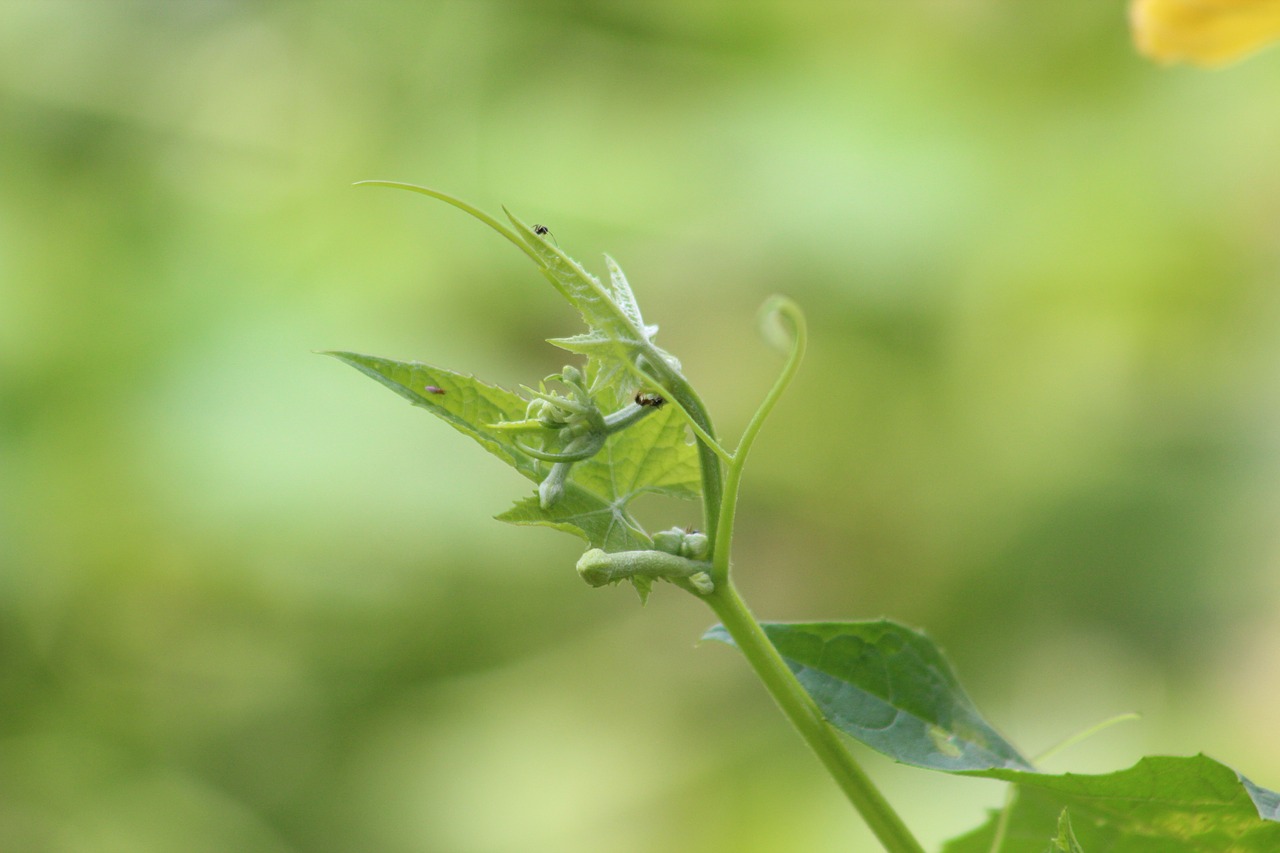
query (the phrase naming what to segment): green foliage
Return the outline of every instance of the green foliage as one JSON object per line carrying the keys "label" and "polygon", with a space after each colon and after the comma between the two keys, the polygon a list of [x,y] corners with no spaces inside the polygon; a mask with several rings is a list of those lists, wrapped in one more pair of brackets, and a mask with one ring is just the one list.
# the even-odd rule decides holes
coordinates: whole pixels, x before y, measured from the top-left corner
{"label": "green foliage", "polygon": [[685,437],[686,430],[675,409],[666,409],[653,414],[626,431],[610,438],[598,454],[574,467],[566,496],[549,508],[542,507],[536,497],[524,498],[496,518],[512,523],[542,525],[575,533],[594,546],[610,552],[650,547],[649,538],[629,510],[630,502],[642,493],[649,492],[689,499],[697,499],[699,482],[696,457]]}
{"label": "green foliage", "polygon": [[[898,761],[924,768],[949,771],[978,770],[999,767],[1031,769],[1031,765],[981,717],[936,645],[924,634],[888,620],[836,623],[763,623],[765,633],[828,720],[835,728]],[[722,626],[714,626],[703,637],[732,644],[733,640]]]}
{"label": "green foliage", "polygon": [[[433,418],[313,349],[353,350],[451,367],[514,391],[561,364],[522,373],[543,338],[586,331],[523,254],[442,201],[343,183],[359,177],[415,177],[551,226],[562,247],[608,284],[602,249],[622,263],[659,344],[680,356],[730,445],[772,363],[750,333],[750,308],[779,287],[807,307],[816,345],[747,464],[735,567],[762,619],[897,618],[939,639],[986,717],[1026,751],[1113,709],[1145,707],[1150,723],[1108,736],[1127,759],[1090,772],[1127,767],[1144,740],[1209,753],[1280,789],[1280,677],[1276,677],[1275,479],[1276,208],[1280,50],[1221,73],[1160,72],[1131,55],[1121,3],[277,3],[0,2],[2,190],[0,198],[0,851],[375,851],[847,853],[877,846],[806,799],[815,781],[788,725],[747,713],[772,711],[737,652],[709,644],[694,652],[701,604],[657,583],[651,613],[609,622],[598,605],[635,609],[625,587],[564,595],[582,539],[492,521],[535,485]],[[977,796],[990,787],[900,768],[891,775]],[[608,709],[575,727],[554,726],[562,704]],[[931,820],[921,840],[935,853],[943,838]],[[697,525],[696,504],[669,510]]]}
{"label": "green foliage", "polygon": [[[606,441],[602,451],[575,468],[562,499],[550,508],[542,508],[537,497],[524,498],[497,518],[516,524],[543,525],[577,534],[593,546],[610,552],[649,547],[649,537],[627,508],[640,493],[651,492],[686,498],[698,497],[698,466],[692,448],[684,438],[685,431],[675,409],[662,409]],[[522,420],[528,402],[516,394],[456,372],[417,363],[408,363],[353,353],[329,353],[397,392],[415,405],[428,410],[533,481],[542,481],[551,466],[522,451],[514,432],[496,425]]]}
{"label": "green foliage", "polygon": [[467,212],[500,233],[535,260],[543,274],[566,300],[579,311],[589,330],[586,334],[574,337],[551,339],[553,343],[571,352],[586,355],[605,366],[605,377],[612,380],[619,370],[641,376],[636,360],[647,357],[650,364],[665,363],[678,368],[678,363],[652,342],[658,327],[645,325],[637,301],[622,271],[611,258],[605,258],[611,275],[609,285],[605,285],[576,261],[505,209],[512,229],[470,205],[447,194],[424,187],[396,182],[366,181],[361,184],[393,187],[420,193],[442,200]]}
{"label": "green foliage", "polygon": [[1207,851],[1233,851],[1237,853],[1270,853],[1280,849],[1280,827],[1275,810],[1276,793],[1261,789],[1228,767],[1204,755],[1189,757],[1146,757],[1129,769],[1105,775],[1052,775],[993,770],[973,774],[1014,782],[1017,792],[1001,843],[993,847],[1001,820],[997,814],[982,828],[947,845],[943,853],[1042,853],[1066,809],[1077,845],[1085,851],[1104,850],[1114,853],[1203,853]]}
{"label": "green foliage", "polygon": [[[992,847],[1001,822],[998,815],[980,830],[948,845],[945,853],[1042,853],[1055,826],[1054,852],[1103,849],[1119,853],[1280,850],[1277,793],[1263,789],[1211,758],[1148,757],[1131,769],[1103,776],[1037,774],[1020,754],[985,722],[959,683],[940,649],[924,634],[886,620],[850,623],[763,623],[763,630],[832,726],[897,761],[928,769],[1004,780],[1016,784],[1018,793],[1000,845]],[[703,639],[734,643],[721,625],[708,630]]]}
{"label": "green foliage", "polygon": [[[438,198],[470,213],[520,247],[537,265],[560,294],[578,309],[589,327],[588,334],[551,341],[564,349],[587,357],[582,379],[589,384],[587,405],[596,413],[587,428],[600,441],[590,444],[585,458],[555,465],[553,458],[572,449],[572,442],[556,448],[557,430],[529,417],[531,404],[578,405],[582,402],[531,389],[532,400],[453,371],[353,353],[330,353],[434,414],[543,487],[539,495],[520,500],[496,518],[515,524],[546,526],[578,535],[592,546],[610,553],[649,548],[652,542],[629,508],[632,501],[645,491],[689,500],[700,497],[701,470],[680,406],[640,407],[630,399],[646,383],[665,388],[661,379],[649,377],[642,368],[653,370],[668,381],[678,373],[678,361],[652,343],[658,328],[645,325],[625,275],[612,259],[606,259],[611,278],[607,286],[509,212],[512,229],[462,201],[427,188],[382,182],[368,182],[407,189]],[[616,418],[626,426],[611,430],[609,412],[622,416],[626,406],[635,414]],[[544,446],[539,451],[525,443],[532,432]]]}
{"label": "green foliage", "polygon": [[[1041,774],[985,720],[961,686],[942,651],[924,634],[894,622],[756,623],[729,578],[729,546],[742,470],[753,439],[799,365],[806,339],[804,318],[793,302],[771,300],[767,316],[785,321],[788,361],[731,455],[716,443],[708,414],[673,357],[653,344],[656,327],[645,324],[633,292],[618,265],[608,258],[609,283],[602,282],[508,211],[509,226],[459,200],[427,188],[381,182],[439,198],[483,221],[521,249],[588,324],[588,333],[551,342],[586,359],[583,368],[569,366],[521,396],[451,371],[348,353],[333,354],[466,434],[540,487],[498,518],[507,522],[548,526],[578,535],[591,546],[577,564],[580,576],[593,587],[629,580],[645,599],[656,580],[666,580],[704,599],[723,621],[703,637],[737,646],[887,849],[899,853],[920,853],[919,844],[862,773],[831,727],[900,762],[929,770],[1004,780],[1015,785],[1017,795],[1006,813],[993,816],[986,826],[947,845],[946,853],[1079,853],[1083,850],[1135,853],[1280,850],[1280,798],[1209,758],[1146,758],[1130,770],[1099,776]],[[631,513],[631,502],[644,492],[702,500],[707,533],[670,529],[651,539]]]}
{"label": "green foliage", "polygon": [[406,363],[380,357],[343,352],[326,353],[354,367],[407,399],[414,405],[428,410],[531,479],[537,479],[540,466],[516,445],[512,433],[497,429],[493,425],[522,418],[527,402],[516,394],[460,373],[419,363]]}
{"label": "green foliage", "polygon": [[649,492],[691,500],[699,498],[699,472],[696,454],[687,438],[688,429],[675,408],[663,408],[611,438],[599,453],[575,467],[573,477],[580,486],[609,499],[611,503],[624,506],[638,494]]}

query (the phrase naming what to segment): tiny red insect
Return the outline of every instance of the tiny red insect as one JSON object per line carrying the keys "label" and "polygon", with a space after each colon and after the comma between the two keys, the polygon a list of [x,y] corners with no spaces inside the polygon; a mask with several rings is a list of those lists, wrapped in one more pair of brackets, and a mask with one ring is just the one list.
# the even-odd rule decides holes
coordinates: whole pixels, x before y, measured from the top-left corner
{"label": "tiny red insect", "polygon": [[430,393],[441,395],[446,393],[445,390],[437,386],[431,385],[426,385],[425,390]]}

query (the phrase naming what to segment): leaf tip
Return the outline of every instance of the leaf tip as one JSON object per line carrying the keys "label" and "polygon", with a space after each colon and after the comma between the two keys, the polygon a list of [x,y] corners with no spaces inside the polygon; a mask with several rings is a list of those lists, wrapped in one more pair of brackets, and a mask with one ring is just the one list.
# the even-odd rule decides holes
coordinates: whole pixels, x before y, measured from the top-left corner
{"label": "leaf tip", "polygon": [[312,351],[317,354],[334,358],[344,363],[357,367],[361,366],[362,362],[370,358],[369,356],[365,356],[358,353],[346,351],[322,350]]}
{"label": "leaf tip", "polygon": [[734,641],[722,624],[715,624],[706,630],[703,635],[699,638],[698,643],[700,644],[707,641],[712,641],[724,643],[730,645],[735,645]]}

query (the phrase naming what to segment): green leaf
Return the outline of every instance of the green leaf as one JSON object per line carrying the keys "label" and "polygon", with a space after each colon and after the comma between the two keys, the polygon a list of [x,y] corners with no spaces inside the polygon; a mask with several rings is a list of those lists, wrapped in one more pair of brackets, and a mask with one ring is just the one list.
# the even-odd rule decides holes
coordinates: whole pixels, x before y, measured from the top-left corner
{"label": "green leaf", "polygon": [[[562,499],[548,509],[542,509],[536,496],[522,500],[496,518],[512,523],[546,526],[579,535],[591,545],[609,552],[649,548],[651,540],[629,510],[630,501],[647,491],[688,499],[699,496],[700,476],[696,451],[685,439],[685,427],[677,412],[664,407],[623,431],[611,436],[599,455],[573,466]],[[408,363],[354,353],[328,352],[450,424],[534,482],[541,482],[550,466],[527,455],[515,443],[520,433],[493,428],[493,424],[523,419],[527,401],[514,393],[456,372],[417,363]]]}
{"label": "green leaf", "polygon": [[[996,812],[981,829],[948,843],[943,853],[1097,853],[1274,853],[1280,849],[1280,794],[1260,787],[1230,768],[1202,755],[1188,758],[1148,757],[1129,769],[1106,775],[1048,774],[1038,773],[978,715],[939,649],[925,635],[889,621],[847,623],[763,624],[769,639],[833,726],[902,763],[964,775],[1004,780],[1016,784],[1016,798],[1000,845],[992,850],[1000,816]],[[718,625],[707,632],[706,638],[733,643],[725,630]]]}
{"label": "green leaf", "polygon": [[651,339],[658,327],[646,327],[642,318],[638,303],[624,273],[611,256],[605,254],[605,262],[610,274],[610,285],[613,301],[631,322],[634,327],[646,333],[646,337]]}
{"label": "green leaf", "polygon": [[[1204,755],[1188,757],[1147,757],[1128,769],[1105,775],[1041,774],[995,769],[966,774],[1006,780],[1017,784],[1017,793],[1004,838],[994,853],[1044,853],[1047,843],[1055,837],[1062,809],[1070,809],[1070,827],[1080,850],[1113,853],[1272,853],[1280,849],[1280,826],[1275,811],[1278,794],[1257,786],[1228,767]],[[943,853],[991,853],[999,816],[995,813],[983,828],[947,843]]]}
{"label": "green leaf", "polygon": [[[621,347],[643,347],[650,342],[633,295],[620,271],[607,286],[559,248],[535,234],[530,227],[504,208],[517,234],[522,237],[540,263],[544,274],[562,296],[576,308],[590,328]],[[611,270],[617,270],[616,265],[611,264]]]}
{"label": "green leaf", "polygon": [[537,496],[521,499],[511,508],[495,517],[499,520],[514,524],[544,526],[578,535],[592,546],[610,552],[647,549],[651,547],[651,541],[635,519],[624,509],[602,499],[597,495],[576,486],[571,482],[560,499],[551,508],[543,508]]}
{"label": "green leaf", "polygon": [[543,509],[536,498],[523,499],[497,519],[513,523],[543,525],[577,534],[593,546],[609,552],[650,549],[652,543],[629,511],[630,502],[642,493],[651,492],[682,498],[695,498],[699,496],[700,476],[696,452],[685,438],[686,427],[676,411],[664,407],[609,439],[598,455],[573,466],[566,494],[550,508]]}
{"label": "green leaf", "polygon": [[1058,834],[1053,840],[1049,853],[1083,853],[1083,849],[1079,843],[1073,831],[1068,809],[1063,808],[1060,814],[1058,824]]}
{"label": "green leaf", "polygon": [[[938,770],[953,771],[999,768],[1031,769],[1031,765],[981,717],[936,645],[926,635],[888,620],[845,623],[763,623],[765,633],[830,723],[839,730],[902,763]],[[722,626],[715,626],[703,637],[732,644],[732,640]]]}
{"label": "green leaf", "polygon": [[[514,523],[542,525],[574,533],[607,552],[648,548],[651,542],[628,508],[635,496],[647,491],[685,498],[699,498],[702,484],[697,449],[687,441],[679,406],[670,406],[610,437],[600,453],[571,467],[562,497],[545,510],[536,498],[525,498],[497,518]],[[644,324],[636,298],[618,264],[606,256],[610,277],[606,285],[508,211],[511,228],[465,202],[437,190],[399,182],[371,181],[362,183],[404,189],[437,198],[472,215],[513,243],[534,261],[551,283],[581,314],[590,329],[586,334],[551,342],[588,358],[586,371],[593,399],[608,412],[629,403],[639,385],[638,362],[642,359],[662,364],[669,381],[679,362],[651,342],[658,327]],[[526,402],[518,396],[449,371],[347,353],[333,353],[412,401],[434,412],[537,483],[542,481],[550,467],[519,448],[520,432],[492,429],[494,423],[523,420]],[[435,380],[441,376],[463,385],[477,404],[469,408],[454,404],[453,386]],[[422,390],[429,384],[447,393],[436,396]]]}
{"label": "green leaf", "polygon": [[695,499],[700,495],[701,479],[696,449],[687,437],[687,427],[674,407],[663,407],[625,430],[612,436],[598,455],[575,466],[572,477],[579,485],[624,507],[634,498],[643,492],[652,492],[680,498]]}
{"label": "green leaf", "polygon": [[347,352],[327,352],[332,356],[348,364],[396,392],[417,406],[427,409],[532,480],[539,481],[545,472],[545,466],[521,451],[514,442],[515,434],[502,430],[491,429],[491,424],[522,419],[528,402],[511,391],[484,383],[472,376],[415,362],[406,363],[378,357]]}
{"label": "green leaf", "polygon": [[566,300],[579,310],[590,329],[599,334],[621,361],[642,353],[655,357],[668,356],[651,343],[656,328],[644,325],[637,302],[625,277],[614,261],[606,256],[606,262],[610,272],[610,283],[606,286],[558,247],[533,231],[531,227],[503,208],[514,230],[475,207],[451,195],[428,187],[393,181],[361,181],[356,184],[395,188],[430,196],[463,210],[509,240],[537,263],[544,274]]}
{"label": "green leaf", "polygon": [[540,263],[543,274],[566,300],[578,310],[589,328],[588,334],[565,338],[550,339],[552,343],[562,348],[600,360],[599,369],[608,375],[621,371],[631,372],[639,358],[643,357],[655,363],[662,362],[678,373],[679,361],[652,342],[659,327],[645,324],[633,292],[623,272],[613,259],[606,255],[606,264],[610,273],[610,283],[606,285],[558,247],[535,234],[529,226],[504,208],[517,234],[524,239],[532,254]]}
{"label": "green leaf", "polygon": [[[600,332],[589,332],[575,336],[547,339],[549,343],[559,348],[588,358],[588,373],[592,378],[591,387],[596,388],[610,388],[617,389],[611,401],[619,405],[638,389],[639,381],[620,358],[619,344],[616,340]],[[625,348],[620,351],[625,354]]]}
{"label": "green leaf", "polygon": [[611,281],[606,286],[580,264],[504,208],[514,230],[477,208],[451,195],[431,188],[401,182],[385,181],[361,181],[356,184],[396,188],[429,196],[445,202],[469,214],[503,236],[533,260],[559,293],[579,311],[590,330],[588,335],[575,338],[553,339],[553,343],[575,352],[574,342],[592,348],[588,355],[600,359],[606,352],[614,362],[605,369],[606,374],[622,370],[633,375],[637,368],[636,361],[642,356],[651,361],[664,363],[668,369],[679,375],[679,362],[652,342],[658,327],[644,324],[637,301],[624,275],[612,258],[605,257]]}

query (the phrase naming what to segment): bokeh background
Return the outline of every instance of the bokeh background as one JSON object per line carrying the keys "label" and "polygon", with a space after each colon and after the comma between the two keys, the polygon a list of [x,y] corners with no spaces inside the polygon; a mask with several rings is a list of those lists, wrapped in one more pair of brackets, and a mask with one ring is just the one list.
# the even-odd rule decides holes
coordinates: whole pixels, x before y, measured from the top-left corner
{"label": "bokeh background", "polygon": [[[894,617],[929,628],[991,719],[1030,754],[1120,711],[1145,714],[1054,759],[1049,769],[1105,772],[1150,753],[1210,753],[1271,788],[1280,787],[1280,109],[1280,54],[1270,52],[1220,72],[1157,68],[1134,55],[1120,3],[904,2],[166,2],[7,0],[0,2],[0,850],[27,853],[191,851],[527,853],[874,849],[868,835],[730,648],[694,645],[711,618],[698,602],[665,587],[642,610],[627,589],[589,590],[575,575],[576,539],[490,520],[530,486],[448,428],[315,349],[349,349],[467,369],[512,387],[562,364],[543,338],[577,332],[577,319],[515,250],[461,213],[426,198],[349,185],[369,177],[425,183],[550,226],[563,248],[599,269],[603,251],[617,258],[730,437],[741,429],[779,364],[755,334],[754,310],[770,292],[788,293],[809,310],[813,341],[807,365],[758,443],[744,493],[737,571],[747,599],[767,619]],[[1002,787],[905,769],[858,749],[927,846],[979,824]],[[696,521],[695,508],[654,507],[655,515]]]}

